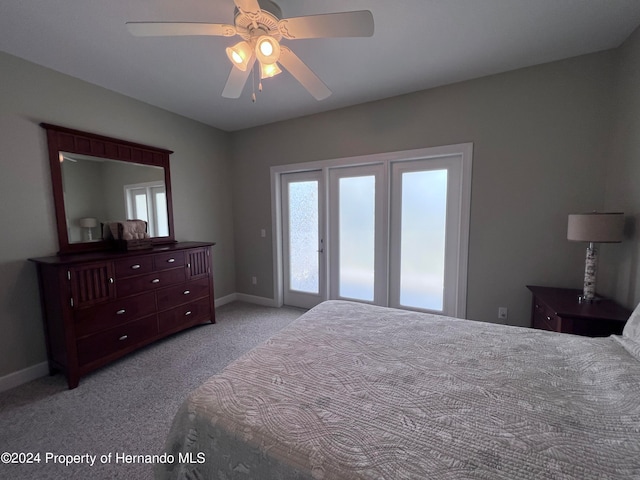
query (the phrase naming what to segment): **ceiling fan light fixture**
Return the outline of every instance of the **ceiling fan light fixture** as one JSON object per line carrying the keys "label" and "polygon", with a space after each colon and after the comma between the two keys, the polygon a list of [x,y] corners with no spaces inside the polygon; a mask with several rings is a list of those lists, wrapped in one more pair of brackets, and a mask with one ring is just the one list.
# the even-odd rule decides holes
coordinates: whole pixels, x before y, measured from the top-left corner
{"label": "ceiling fan light fixture", "polygon": [[283,72],[279,67],[277,63],[270,64],[266,64],[260,63],[261,71],[261,79],[271,78]]}
{"label": "ceiling fan light fixture", "polygon": [[280,56],[280,45],[276,39],[268,35],[264,35],[257,38],[255,51],[258,59],[262,64],[268,65],[275,64],[278,60]]}
{"label": "ceiling fan light fixture", "polygon": [[242,41],[231,47],[226,48],[226,53],[229,59],[233,65],[242,71],[246,71],[248,66],[249,61],[252,55],[252,51],[250,46],[247,41]]}
{"label": "ceiling fan light fixture", "polygon": [[[251,74],[256,75],[255,68],[260,68],[261,79],[272,77],[281,73],[280,68],[287,70],[316,100],[322,100],[331,95],[331,91],[306,64],[285,45],[280,44],[281,39],[291,40],[321,38],[360,37],[371,37],[374,32],[373,14],[367,10],[351,11],[283,18],[280,7],[271,0],[232,0],[235,5],[233,25],[220,23],[182,22],[126,22],[128,29],[134,36],[211,36],[226,37],[239,36],[243,40],[225,50],[232,67],[221,95],[226,98],[239,98]],[[260,65],[256,67],[256,60]]]}

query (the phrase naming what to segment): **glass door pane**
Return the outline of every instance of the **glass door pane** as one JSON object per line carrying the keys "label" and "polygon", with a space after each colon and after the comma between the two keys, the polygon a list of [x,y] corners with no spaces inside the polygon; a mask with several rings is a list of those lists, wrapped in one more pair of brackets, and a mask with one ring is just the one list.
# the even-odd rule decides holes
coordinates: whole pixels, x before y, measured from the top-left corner
{"label": "glass door pane", "polygon": [[139,192],[134,192],[134,214],[133,218],[143,220],[148,222],[148,215],[147,196],[145,191]]}
{"label": "glass door pane", "polygon": [[319,243],[318,220],[318,181],[312,181],[289,183],[288,201],[289,207],[289,234],[290,256],[289,272],[290,278],[290,288],[296,291],[319,294],[319,261],[317,252]]}
{"label": "glass door pane", "polygon": [[375,247],[375,176],[340,178],[339,183],[339,297],[370,301],[374,301]]}
{"label": "glass door pane", "polygon": [[155,234],[158,236],[167,236],[169,235],[166,193],[164,187],[153,189],[154,195],[154,207],[156,222],[156,230]]}
{"label": "glass door pane", "polygon": [[401,184],[402,192],[401,196],[400,261],[400,305],[428,310],[443,311],[446,223],[447,189],[447,170],[432,170],[402,173]]}

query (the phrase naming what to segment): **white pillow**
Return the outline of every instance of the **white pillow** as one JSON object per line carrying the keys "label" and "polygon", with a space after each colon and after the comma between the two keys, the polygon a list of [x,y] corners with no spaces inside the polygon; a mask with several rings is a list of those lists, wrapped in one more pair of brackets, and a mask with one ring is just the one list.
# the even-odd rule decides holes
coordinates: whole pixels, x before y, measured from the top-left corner
{"label": "white pillow", "polygon": [[623,336],[628,338],[636,342],[640,343],[640,303],[635,309],[632,313],[624,327],[623,332]]}

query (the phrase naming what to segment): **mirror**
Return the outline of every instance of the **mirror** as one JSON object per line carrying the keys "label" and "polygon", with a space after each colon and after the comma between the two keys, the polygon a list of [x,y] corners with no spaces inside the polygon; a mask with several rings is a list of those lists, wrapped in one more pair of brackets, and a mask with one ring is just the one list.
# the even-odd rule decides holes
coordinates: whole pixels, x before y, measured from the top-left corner
{"label": "mirror", "polygon": [[174,236],[169,164],[170,151],[47,124],[41,124],[47,133],[58,234],[61,254],[112,248],[111,244],[103,240],[103,223],[128,219],[139,219],[147,221],[147,230],[154,244],[174,243]]}
{"label": "mirror", "polygon": [[61,165],[67,234],[70,244],[102,240],[101,224],[128,219],[140,219],[147,222],[147,231],[151,238],[168,236],[168,220],[166,202],[165,174],[163,167],[118,161],[96,157],[60,152],[59,156]]}

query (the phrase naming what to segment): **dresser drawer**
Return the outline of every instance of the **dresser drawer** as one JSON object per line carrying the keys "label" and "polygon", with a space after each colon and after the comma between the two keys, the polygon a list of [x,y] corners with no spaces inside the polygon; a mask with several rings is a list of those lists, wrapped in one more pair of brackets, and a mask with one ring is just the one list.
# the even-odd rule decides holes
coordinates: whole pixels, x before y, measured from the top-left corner
{"label": "dresser drawer", "polygon": [[155,294],[152,292],[128,298],[116,300],[108,304],[95,307],[77,310],[75,314],[75,329],[77,337],[81,337],[123,324],[151,314],[155,313],[156,309],[156,301]]}
{"label": "dresser drawer", "polygon": [[561,330],[561,319],[551,310],[539,301],[534,300],[533,328],[551,331],[560,332]]}
{"label": "dresser drawer", "polygon": [[209,296],[158,314],[158,319],[159,331],[163,333],[168,331],[177,330],[187,325],[192,325],[196,323],[210,319],[211,313]]}
{"label": "dresser drawer", "polygon": [[127,278],[116,282],[116,296],[120,298],[146,291],[183,282],[186,280],[185,268],[175,268],[170,270],[165,270],[141,276]]}
{"label": "dresser drawer", "polygon": [[149,273],[153,271],[153,258],[150,254],[145,256],[134,257],[115,261],[115,273],[117,279]]}
{"label": "dresser drawer", "polygon": [[84,365],[118,351],[132,347],[156,336],[158,332],[158,327],[156,314],[116,327],[81,339],[77,341],[78,361],[80,365]]}
{"label": "dresser drawer", "polygon": [[185,260],[184,253],[180,251],[176,252],[172,252],[159,254],[154,255],[154,264],[155,270],[162,270],[167,269],[174,268],[185,265]]}
{"label": "dresser drawer", "polygon": [[161,311],[166,310],[185,303],[188,303],[196,299],[210,295],[209,282],[209,278],[206,278],[190,282],[183,285],[179,285],[163,289],[157,292],[157,300],[158,310]]}

